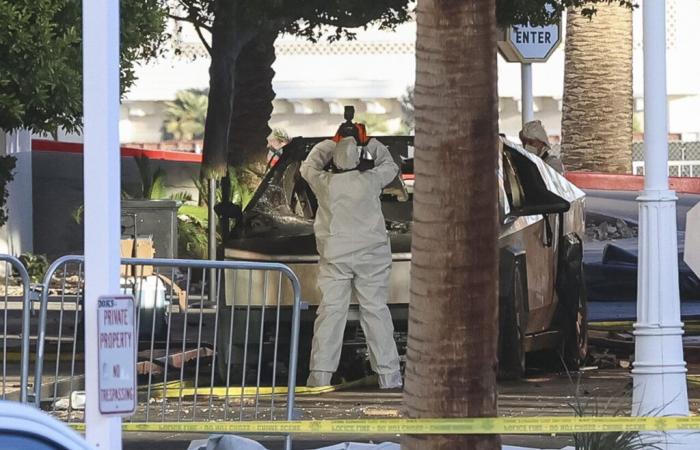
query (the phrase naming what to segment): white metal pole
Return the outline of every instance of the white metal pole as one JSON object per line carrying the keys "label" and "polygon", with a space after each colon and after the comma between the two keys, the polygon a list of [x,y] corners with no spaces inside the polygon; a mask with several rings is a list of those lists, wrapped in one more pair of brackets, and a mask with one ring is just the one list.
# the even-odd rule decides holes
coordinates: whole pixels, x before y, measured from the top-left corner
{"label": "white metal pole", "polygon": [[[634,325],[635,347],[633,406],[632,415],[673,416],[687,416],[689,412],[686,378],[686,365],[683,358],[682,333],[678,277],[678,254],[675,192],[669,190],[668,173],[665,8],[665,0],[644,0],[643,5],[644,82],[645,176],[644,190],[639,198],[639,251],[637,321]],[[693,447],[684,444],[683,434],[669,433],[654,435],[664,449],[689,449]]]}
{"label": "white metal pole", "polygon": [[119,0],[83,0],[83,84],[84,128],[84,189],[85,211],[85,373],[86,405],[85,416],[87,440],[100,449],[116,450],[121,448],[121,418],[100,415],[98,397],[97,299],[99,295],[119,294],[120,234],[120,172],[118,123],[119,119]]}
{"label": "white metal pole", "polygon": [[522,121],[523,125],[528,122],[534,120],[533,99],[532,76],[532,63],[521,63],[521,99]]}

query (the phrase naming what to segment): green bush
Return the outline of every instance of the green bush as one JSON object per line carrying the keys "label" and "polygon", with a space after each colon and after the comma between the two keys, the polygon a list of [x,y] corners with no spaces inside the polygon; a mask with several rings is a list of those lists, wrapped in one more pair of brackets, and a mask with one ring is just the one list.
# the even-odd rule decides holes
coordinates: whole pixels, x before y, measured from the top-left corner
{"label": "green bush", "polygon": [[178,217],[178,257],[184,259],[207,259],[208,255],[208,236],[206,224],[191,216],[180,214]]}
{"label": "green bush", "polygon": [[36,283],[41,282],[48,268],[49,264],[47,257],[44,255],[37,255],[27,252],[19,256],[19,259],[26,268],[31,281],[31,282]]}

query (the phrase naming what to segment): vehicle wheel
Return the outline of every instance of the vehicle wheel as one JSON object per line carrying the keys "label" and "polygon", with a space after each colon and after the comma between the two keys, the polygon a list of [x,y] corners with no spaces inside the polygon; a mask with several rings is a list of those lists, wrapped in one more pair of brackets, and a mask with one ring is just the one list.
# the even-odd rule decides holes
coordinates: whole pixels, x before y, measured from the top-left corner
{"label": "vehicle wheel", "polygon": [[582,245],[578,237],[572,235],[565,238],[561,251],[563,252],[557,286],[560,304],[560,326],[563,336],[560,349],[561,359],[565,370],[578,370],[585,362],[588,355],[587,302],[582,254]]}
{"label": "vehicle wheel", "polygon": [[[228,377],[229,384],[233,386],[239,386],[243,379],[243,365],[245,345],[245,339],[244,326],[231,327],[232,315],[234,324],[245,324],[245,310],[234,309],[232,313],[230,307],[226,307],[218,316],[218,332],[216,337],[217,343],[216,368],[218,377],[220,382],[225,385]],[[257,361],[257,344],[248,343],[247,361],[246,365],[250,366],[253,361]],[[257,324],[253,324],[250,328],[255,328]],[[233,331],[233,335],[229,334]]]}
{"label": "vehicle wheel", "polygon": [[141,308],[140,312],[139,329],[139,339],[148,341],[150,343],[151,335],[155,339],[165,339],[167,335],[167,328],[168,320],[166,307],[155,307],[151,309],[145,308]]}
{"label": "vehicle wheel", "polygon": [[524,347],[525,315],[525,305],[527,300],[526,275],[524,265],[519,259],[515,259],[512,271],[510,290],[499,298],[500,306],[499,361],[499,377],[503,379],[519,379],[524,375],[526,367],[526,353]]}
{"label": "vehicle wheel", "polygon": [[231,346],[230,353],[230,363],[226,362],[228,349],[217,352],[219,353],[216,358],[216,368],[219,381],[223,387],[226,385],[227,381],[230,386],[238,386],[242,383],[243,365],[243,346],[235,344]]}
{"label": "vehicle wheel", "polygon": [[311,349],[313,334],[313,325],[307,326],[302,325],[299,337],[299,346],[297,362],[297,377],[296,382],[297,386],[305,386],[310,372],[309,367],[310,363]]}
{"label": "vehicle wheel", "polygon": [[[288,381],[289,357],[290,342],[281,338],[277,350],[277,364],[273,366],[273,342],[263,345],[263,366],[261,370],[261,381],[271,382],[273,369],[275,366],[277,373],[275,378],[278,386]],[[244,345],[239,343],[233,343],[231,347],[230,360],[230,371],[226,362],[228,348],[224,346],[217,356],[216,367],[220,382],[225,383],[228,376],[230,385],[240,385],[242,381],[244,353]],[[311,347],[312,330],[307,330],[302,326],[300,330],[297,363],[297,377],[296,382],[297,386],[305,385],[309,372],[309,366]],[[257,374],[256,369],[258,358],[259,344],[248,344],[247,361],[246,385],[255,382]]]}
{"label": "vehicle wheel", "polygon": [[368,354],[368,346],[366,338],[362,332],[359,324],[347,324],[345,330],[339,366],[336,374],[338,378],[347,381],[353,381],[364,378],[372,373],[370,366]]}

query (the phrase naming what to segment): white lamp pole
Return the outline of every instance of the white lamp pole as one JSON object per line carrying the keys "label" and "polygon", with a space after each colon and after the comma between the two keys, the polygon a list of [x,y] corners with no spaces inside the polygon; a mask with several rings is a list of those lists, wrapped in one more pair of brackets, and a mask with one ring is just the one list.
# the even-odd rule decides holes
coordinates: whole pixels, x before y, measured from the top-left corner
{"label": "white lamp pole", "polygon": [[[644,123],[645,177],[644,190],[639,198],[639,251],[637,321],[634,325],[635,347],[633,406],[633,416],[687,416],[689,412],[686,379],[686,365],[683,358],[683,325],[681,321],[678,273],[678,254],[675,192],[669,190],[668,169],[665,11],[665,0],[644,0],[643,5],[644,88]],[[682,445],[682,436],[673,434],[658,435],[664,449],[691,448]]]}
{"label": "white lamp pole", "polygon": [[85,371],[86,405],[85,416],[87,440],[101,450],[121,450],[121,418],[104,416],[99,412],[97,325],[97,300],[99,295],[119,294],[120,234],[120,194],[119,119],[119,0],[82,0],[83,34],[84,180],[85,220]]}
{"label": "white lamp pole", "polygon": [[532,73],[532,63],[521,63],[521,99],[522,121],[523,125],[528,122],[534,120],[533,90]]}

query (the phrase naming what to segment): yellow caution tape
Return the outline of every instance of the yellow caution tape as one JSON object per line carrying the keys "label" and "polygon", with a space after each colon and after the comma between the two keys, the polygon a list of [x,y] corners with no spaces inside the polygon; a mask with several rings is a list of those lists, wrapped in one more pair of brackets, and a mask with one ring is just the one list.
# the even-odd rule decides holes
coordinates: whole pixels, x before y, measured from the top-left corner
{"label": "yellow caution tape", "polygon": [[[250,397],[259,396],[286,395],[288,392],[288,387],[284,386],[274,388],[270,387],[228,387],[215,387],[211,388],[207,387],[194,388],[188,387],[184,388],[174,387],[168,388],[164,390],[152,389],[152,396],[156,398],[172,398],[200,396],[203,397],[211,396],[216,397]],[[298,395],[319,394],[332,392],[338,389],[334,386],[320,387],[306,387],[300,386],[295,389],[295,393]]]}
{"label": "yellow caution tape", "polygon": [[[425,419],[384,419],[273,421],[213,422],[171,422],[149,423],[122,423],[122,431],[130,432],[228,433],[247,434],[261,433],[274,434],[374,435],[403,434],[450,434],[454,435],[485,434],[560,434],[583,433],[657,431],[692,430],[700,430],[700,417],[604,417],[528,417]],[[71,424],[76,430],[84,431],[84,424]]]}
{"label": "yellow caution tape", "polygon": [[[288,391],[288,386],[270,387],[217,387],[201,387],[197,388],[193,387],[191,382],[186,382],[172,381],[164,385],[160,383],[151,387],[151,396],[155,398],[170,398],[193,397],[193,396],[204,397],[232,398],[281,395],[287,395]],[[295,395],[316,395],[349,389],[374,383],[376,385],[376,376],[370,376],[361,379],[332,386],[316,387],[296,386],[295,391]]]}
{"label": "yellow caution tape", "polygon": [[[164,388],[169,389],[178,389],[181,387],[185,388],[185,387],[189,388],[193,387],[194,383],[192,380],[186,380],[182,381],[178,380],[170,381],[166,383],[158,382],[160,383],[152,383],[150,386],[151,391],[158,390],[162,392]],[[139,389],[144,390],[148,390],[148,385],[139,386]]]}

